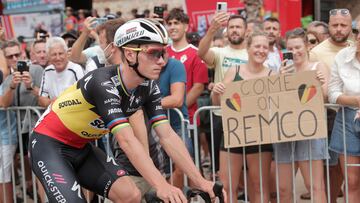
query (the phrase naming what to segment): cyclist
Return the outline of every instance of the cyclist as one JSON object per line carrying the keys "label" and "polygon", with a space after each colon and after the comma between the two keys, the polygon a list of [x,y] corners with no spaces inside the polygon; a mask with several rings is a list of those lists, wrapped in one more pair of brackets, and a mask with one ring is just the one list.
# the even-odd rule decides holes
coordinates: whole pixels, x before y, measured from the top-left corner
{"label": "cyclist", "polygon": [[194,182],[195,187],[209,193],[211,197],[215,197],[212,188],[214,183],[204,179],[195,166],[185,146],[175,132],[171,129],[161,105],[160,89],[153,80],[158,78],[161,70],[164,65],[163,55],[165,51],[164,47],[168,40],[166,30],[160,23],[145,19],[136,19],[127,22],[118,28],[114,38],[114,44],[120,49],[122,64],[92,71],[66,90],[50,105],[48,109],[39,120],[30,139],[30,150],[32,169],[44,186],[50,202],[85,202],[80,185],[86,188],[106,197],[115,202],[140,202],[140,192],[128,176],[122,165],[89,143],[89,142],[99,138],[110,131],[116,138],[119,144],[135,167],[150,185],[156,189],[158,197],[167,202],[186,202],[186,199],[180,190],[168,184],[155,167],[145,149],[135,137],[127,118],[142,107],[149,116],[152,126],[156,131],[165,150],[189,177]]}

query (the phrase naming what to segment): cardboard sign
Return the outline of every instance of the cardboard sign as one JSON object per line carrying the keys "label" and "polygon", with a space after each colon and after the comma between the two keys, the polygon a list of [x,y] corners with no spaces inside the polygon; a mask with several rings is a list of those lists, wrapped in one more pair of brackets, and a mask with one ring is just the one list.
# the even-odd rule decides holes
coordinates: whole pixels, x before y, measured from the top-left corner
{"label": "cardboard sign", "polygon": [[327,130],[322,90],[320,83],[316,78],[316,71],[305,71],[294,74],[284,74],[237,82],[227,85],[225,92],[221,99],[222,117],[224,133],[224,143],[226,148],[274,143],[291,141],[323,138],[327,137]]}

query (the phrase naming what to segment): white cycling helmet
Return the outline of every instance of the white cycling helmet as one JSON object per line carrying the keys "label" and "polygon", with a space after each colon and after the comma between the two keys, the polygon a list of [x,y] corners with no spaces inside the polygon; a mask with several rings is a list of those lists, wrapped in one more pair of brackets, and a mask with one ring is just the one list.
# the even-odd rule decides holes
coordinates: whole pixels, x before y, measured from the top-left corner
{"label": "white cycling helmet", "polygon": [[114,38],[114,42],[117,47],[121,47],[129,43],[138,44],[154,43],[167,44],[168,40],[168,36],[167,31],[164,26],[160,23],[156,21],[142,18],[131,20],[127,22],[118,28],[115,34]]}

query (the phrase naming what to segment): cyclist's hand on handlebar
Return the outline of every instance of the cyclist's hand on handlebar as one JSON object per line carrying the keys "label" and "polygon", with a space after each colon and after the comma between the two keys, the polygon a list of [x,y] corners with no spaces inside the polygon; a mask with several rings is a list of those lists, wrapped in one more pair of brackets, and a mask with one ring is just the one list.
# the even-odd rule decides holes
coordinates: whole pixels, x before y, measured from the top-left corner
{"label": "cyclist's hand on handlebar", "polygon": [[173,186],[169,184],[164,184],[164,185],[158,188],[156,188],[156,193],[157,197],[164,201],[164,203],[187,203],[187,199],[186,198],[180,189]]}
{"label": "cyclist's hand on handlebar", "polygon": [[[204,181],[202,181],[202,183],[199,188],[201,190],[208,193],[209,194],[212,201],[213,202],[215,201],[216,197],[216,196],[213,189],[214,189],[215,182],[212,182],[204,179]],[[227,198],[226,193],[224,189],[222,189],[223,199],[224,197],[224,203],[227,203],[226,196]]]}
{"label": "cyclist's hand on handlebar", "polygon": [[[217,183],[206,180],[204,180],[201,186],[200,190],[201,190],[208,193],[210,196],[211,201],[214,202],[216,200],[216,196],[217,196],[219,195],[214,193],[215,184]],[[226,196],[227,198],[226,193],[224,189],[222,189],[222,196],[224,200],[224,203],[227,203]]]}

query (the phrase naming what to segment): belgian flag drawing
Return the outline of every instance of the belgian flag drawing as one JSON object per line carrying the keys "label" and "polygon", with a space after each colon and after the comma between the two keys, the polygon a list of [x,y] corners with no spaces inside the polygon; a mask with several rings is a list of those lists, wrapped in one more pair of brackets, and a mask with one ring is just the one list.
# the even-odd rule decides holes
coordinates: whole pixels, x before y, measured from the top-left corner
{"label": "belgian flag drawing", "polygon": [[241,102],[240,97],[238,93],[234,93],[231,98],[226,99],[226,105],[231,109],[235,111],[240,112],[241,110]]}
{"label": "belgian flag drawing", "polygon": [[299,99],[302,104],[306,104],[309,101],[315,96],[317,91],[316,92],[316,87],[314,85],[308,86],[305,85],[307,84],[301,84],[298,89],[298,93]]}

